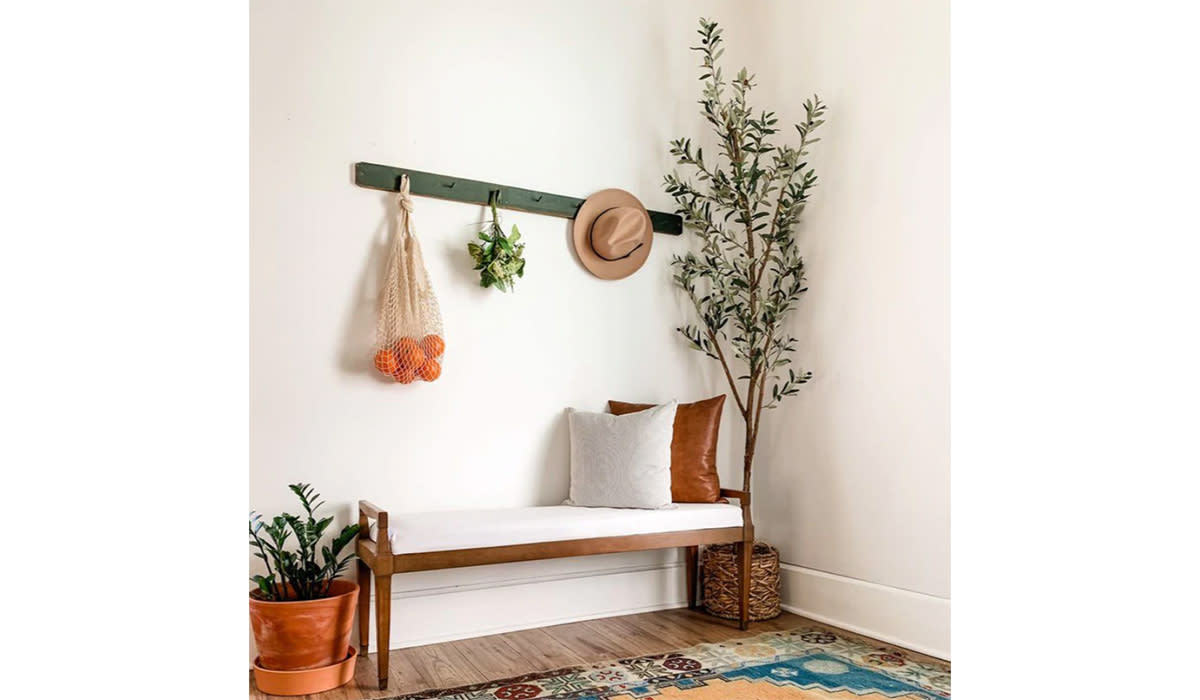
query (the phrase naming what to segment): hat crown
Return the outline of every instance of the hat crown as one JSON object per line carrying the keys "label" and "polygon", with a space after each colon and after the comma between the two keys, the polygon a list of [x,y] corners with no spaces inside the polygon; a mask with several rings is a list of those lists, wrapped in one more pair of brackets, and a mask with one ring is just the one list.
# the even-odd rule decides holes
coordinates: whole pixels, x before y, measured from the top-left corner
{"label": "hat crown", "polygon": [[598,278],[609,280],[622,279],[636,272],[646,262],[653,243],[653,223],[648,213],[637,198],[628,192],[617,188],[610,188],[593,193],[580,206],[575,215],[572,230],[572,237],[576,254],[583,267]]}
{"label": "hat crown", "polygon": [[590,233],[592,247],[596,254],[607,260],[618,260],[631,254],[643,241],[643,214],[638,208],[625,206],[617,206],[604,211],[593,222]]}

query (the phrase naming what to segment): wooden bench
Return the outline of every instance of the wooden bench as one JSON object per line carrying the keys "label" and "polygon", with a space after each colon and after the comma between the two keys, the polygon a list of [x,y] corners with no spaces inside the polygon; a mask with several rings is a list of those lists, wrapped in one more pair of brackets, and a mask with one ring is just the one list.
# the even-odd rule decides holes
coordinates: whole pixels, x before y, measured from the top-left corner
{"label": "wooden bench", "polygon": [[[676,509],[649,511],[552,506],[508,511],[451,512],[398,517],[393,524],[387,512],[364,500],[359,502],[359,533],[357,542],[359,599],[358,603],[360,655],[366,657],[369,640],[371,582],[374,578],[379,689],[387,688],[392,574],[554,558],[680,547],[684,548],[688,607],[697,607],[698,548],[702,545],[737,543],[739,549],[741,610],[739,624],[743,630],[748,628],[749,575],[754,531],[750,511],[749,492],[721,488],[721,496],[737,499],[741,508],[725,504],[678,504]],[[560,523],[564,530],[612,531],[622,533],[603,536],[565,538],[551,534]],[[469,546],[475,533],[486,540],[508,537],[515,541],[484,546]]]}

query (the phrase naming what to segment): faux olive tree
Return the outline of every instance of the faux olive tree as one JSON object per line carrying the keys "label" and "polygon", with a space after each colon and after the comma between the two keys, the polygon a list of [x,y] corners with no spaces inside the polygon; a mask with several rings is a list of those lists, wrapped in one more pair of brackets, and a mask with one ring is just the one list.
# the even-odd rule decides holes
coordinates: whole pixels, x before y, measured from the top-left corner
{"label": "faux olive tree", "polygon": [[747,100],[755,78],[744,68],[727,84],[717,63],[724,52],[718,24],[701,18],[699,52],[703,55],[701,113],[718,137],[718,157],[706,161],[702,148],[693,149],[690,138],[672,140],[670,150],[679,165],[691,168],[694,180],[675,172],[665,177],[665,189],[675,200],[686,227],[702,240],[700,252],[673,257],[674,279],[692,301],[699,321],[679,328],[691,346],[720,362],[746,427],[744,455],[743,490],[749,489],[755,447],[764,409],[776,407],[783,397],[794,395],[813,375],[790,367],[797,340],[784,331],[785,320],[805,290],[805,267],[796,245],[794,230],[818,177],[804,159],[814,142],[813,133],[823,122],[825,107],[816,96],[805,102],[806,119],[795,127],[799,135],[799,146],[774,144],[778,120],[773,112],[761,111],[756,115]]}

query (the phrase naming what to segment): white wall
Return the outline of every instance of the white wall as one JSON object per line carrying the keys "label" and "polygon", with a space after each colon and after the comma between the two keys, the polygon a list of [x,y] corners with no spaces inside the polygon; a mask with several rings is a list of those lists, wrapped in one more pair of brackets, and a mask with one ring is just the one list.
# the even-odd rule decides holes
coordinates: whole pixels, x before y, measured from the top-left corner
{"label": "white wall", "polygon": [[798,611],[947,657],[950,653],[949,384],[949,5],[943,0],[896,2],[803,0],[755,4],[738,30],[759,37],[753,68],[758,71],[760,95],[787,120],[799,121],[805,96],[817,91],[829,105],[827,122],[811,156],[821,180],[799,230],[811,288],[791,326],[800,341],[799,363],[814,372],[814,380],[767,418],[762,430],[755,490],[759,534],[780,547],[785,566],[785,602]]}
{"label": "white wall", "polygon": [[[665,142],[681,134],[707,141],[696,111],[695,26],[698,15],[713,16],[727,28],[727,72],[747,63],[759,76],[758,102],[796,121],[804,95],[818,90],[831,106],[817,160],[822,180],[804,229],[812,289],[797,320],[804,362],[818,377],[765,423],[755,489],[760,532],[784,551],[788,605],[884,636],[914,637],[888,616],[912,613],[843,590],[855,579],[948,603],[947,34],[946,5],[794,2],[295,2],[259,0],[251,4],[251,506],[268,514],[295,506],[286,483],[308,480],[322,491],[343,524],[360,497],[395,511],[548,504],[563,499],[568,484],[565,406],[601,410],[606,399],[696,399],[725,391],[716,365],[684,347],[673,329],[686,316],[682,300],[671,288],[667,261],[690,241],[657,234],[647,266],[630,279],[606,283],[583,272],[571,253],[567,220],[507,211],[528,240],[529,273],[512,296],[478,288],[464,247],[484,214],[479,207],[419,198],[415,220],[446,322],[445,373],[438,382],[404,387],[380,383],[369,370],[373,309],[389,224],[386,195],[352,185],[352,162],[366,160],[580,196],[614,185],[634,192],[651,209],[671,209],[660,180],[671,165]],[[393,647],[683,603],[683,583],[676,553],[671,550],[396,576]],[[720,465],[724,482],[736,485],[740,432],[730,410],[724,423]],[[810,586],[812,571],[831,571],[839,585]],[[912,645],[936,649],[941,642],[917,638]]]}
{"label": "white wall", "polygon": [[[702,398],[716,369],[675,339],[683,308],[671,285],[667,260],[688,245],[688,238],[656,235],[646,267],[625,281],[602,281],[585,272],[572,255],[567,219],[505,211],[505,222],[519,224],[527,242],[528,273],[511,295],[480,289],[465,248],[482,218],[484,208],[418,197],[414,219],[445,320],[447,347],[442,378],[433,384],[382,384],[369,367],[374,308],[389,226],[386,194],[353,186],[352,163],[371,161],[579,196],[609,187],[627,188],[652,209],[672,209],[660,181],[671,163],[666,141],[699,128],[693,102],[695,21],[713,3],[575,2],[301,2],[256,0],[251,6],[251,473],[251,507],[269,514],[297,505],[285,484],[311,481],[345,524],[360,497],[396,512],[553,504],[565,499],[568,483],[566,406],[602,411],[608,398],[636,401]],[[515,627],[682,604],[684,593],[676,551],[667,551],[398,576],[392,644],[400,646]]]}

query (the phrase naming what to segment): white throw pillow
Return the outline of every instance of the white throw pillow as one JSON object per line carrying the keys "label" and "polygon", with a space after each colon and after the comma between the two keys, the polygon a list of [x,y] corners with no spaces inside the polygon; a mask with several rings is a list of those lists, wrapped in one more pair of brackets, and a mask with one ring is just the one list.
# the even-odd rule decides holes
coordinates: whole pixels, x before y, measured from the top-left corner
{"label": "white throw pillow", "polygon": [[571,472],[570,495],[564,505],[653,509],[673,507],[671,489],[671,446],[677,402],[672,402],[648,410],[624,415],[582,412],[569,408],[568,417],[571,446]]}

